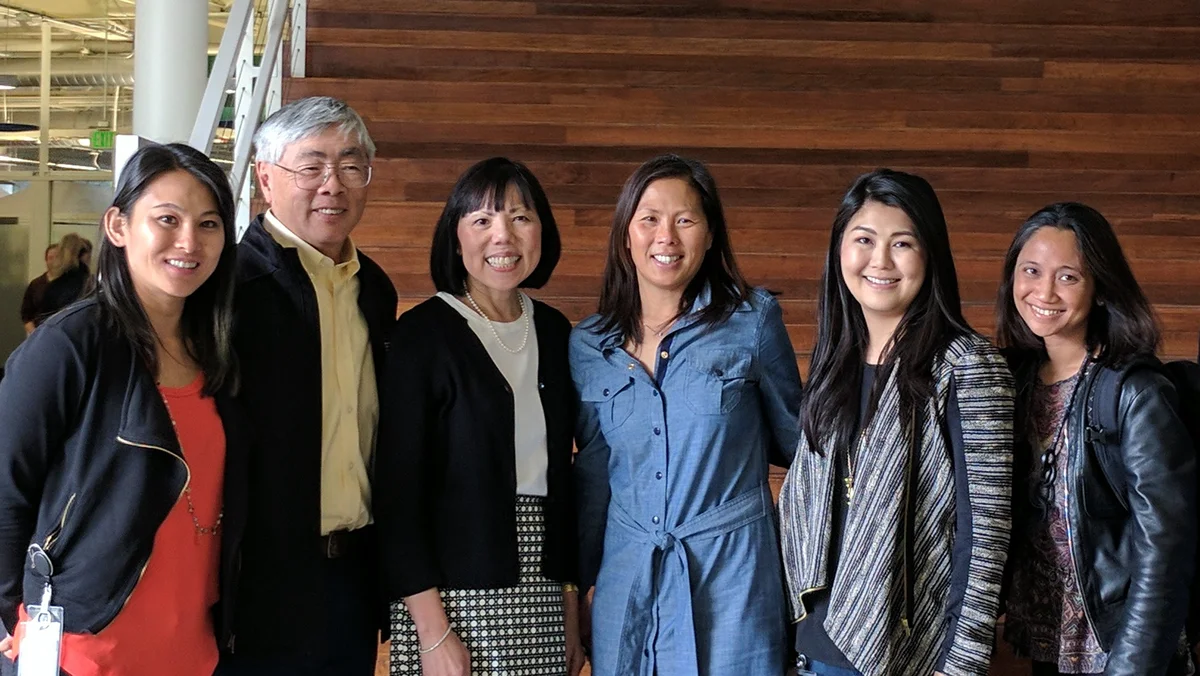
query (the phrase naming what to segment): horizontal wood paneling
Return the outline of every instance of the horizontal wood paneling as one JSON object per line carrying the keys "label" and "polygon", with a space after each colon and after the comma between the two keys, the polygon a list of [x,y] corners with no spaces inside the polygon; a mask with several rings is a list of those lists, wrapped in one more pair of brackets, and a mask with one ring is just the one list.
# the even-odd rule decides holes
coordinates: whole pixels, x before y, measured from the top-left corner
{"label": "horizontal wood paneling", "polygon": [[311,0],[309,27],[309,79],[288,82],[288,98],[326,92],[345,98],[366,118],[379,147],[370,205],[354,237],[393,275],[406,308],[431,293],[427,244],[453,180],[472,162],[497,153],[526,161],[547,188],[562,234],[565,252],[552,281],[539,294],[577,320],[594,310],[613,204],[625,179],[640,162],[662,151],[680,151],[708,162],[720,185],[739,261],[750,279],[779,293],[800,364],[805,367],[815,331],[815,293],[828,243],[830,221],[846,187],[858,174],[882,165],[918,172],[935,185],[947,213],[968,319],[989,334],[1002,255],[1018,224],[1038,207],[1063,198],[1087,202],[1109,216],[1164,325],[1164,355],[1195,356],[1200,317],[1200,57],[1200,11],[1192,0],[1162,0],[1156,3],[962,0],[672,0],[652,4],[630,0],[480,1]]}
{"label": "horizontal wood paneling", "polygon": [[[774,0],[309,0],[308,79],[287,82],[287,98],[326,93],[347,99],[366,119],[379,148],[369,206],[355,237],[359,245],[383,264],[400,290],[402,311],[429,296],[428,245],[434,222],[458,173],[479,159],[501,154],[527,162],[545,186],[562,232],[565,253],[553,278],[538,294],[577,321],[594,310],[613,204],[626,177],[642,160],[675,150],[708,162],[721,187],[739,262],[750,279],[778,293],[800,368],[805,375],[815,330],[815,297],[834,212],[847,185],[859,174],[883,165],[921,173],[937,188],[947,214],[967,318],[990,335],[1001,255],[1020,221],[1049,201],[1084,200],[1109,216],[1163,324],[1163,355],[1195,357],[1200,316],[1200,17],[1195,0]],[[1000,642],[993,674],[1022,674]]]}

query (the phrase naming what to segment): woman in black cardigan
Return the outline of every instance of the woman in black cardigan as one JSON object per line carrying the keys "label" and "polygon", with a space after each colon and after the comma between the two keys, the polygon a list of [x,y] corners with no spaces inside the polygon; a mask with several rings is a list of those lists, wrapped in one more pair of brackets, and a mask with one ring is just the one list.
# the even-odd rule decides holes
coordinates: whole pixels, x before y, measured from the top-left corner
{"label": "woman in black cardigan", "polygon": [[392,673],[446,676],[481,671],[496,674],[577,674],[583,663],[578,631],[574,510],[570,479],[574,398],[566,353],[570,324],[560,312],[523,294],[518,287],[539,288],[547,281],[559,258],[560,240],[549,203],[536,178],[521,163],[494,157],[469,168],[457,182],[435,229],[430,268],[438,294],[402,315],[394,328],[382,394],[376,461],[375,520],[380,530],[384,579],[391,603]]}

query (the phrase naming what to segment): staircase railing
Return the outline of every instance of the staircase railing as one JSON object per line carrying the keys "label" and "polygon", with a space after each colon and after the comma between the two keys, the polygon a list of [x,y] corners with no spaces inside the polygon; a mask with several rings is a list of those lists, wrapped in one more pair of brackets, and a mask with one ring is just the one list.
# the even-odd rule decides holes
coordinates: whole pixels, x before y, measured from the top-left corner
{"label": "staircase railing", "polygon": [[[285,27],[288,18],[289,0],[269,0],[266,16],[266,34],[259,64],[255,66],[255,6],[253,0],[235,0],[213,66],[189,144],[211,155],[213,141],[230,88],[234,96],[234,113],[232,123],[233,157],[229,172],[230,182],[237,194],[238,236],[249,221],[252,140],[260,119],[278,109],[282,105],[283,54]],[[306,0],[292,0],[290,4],[290,45],[289,74],[293,77],[304,77],[305,51]]]}
{"label": "staircase railing", "polygon": [[[262,0],[235,0],[229,12],[225,29],[213,63],[188,144],[212,156],[219,128],[223,145],[233,147],[232,159],[222,159],[229,163],[228,175],[237,198],[236,209],[237,234],[239,238],[249,221],[250,202],[252,197],[251,180],[252,140],[260,120],[282,106],[283,56],[285,28],[290,24],[289,45],[289,76],[304,77],[305,59],[306,0],[266,0],[265,17],[261,13]],[[114,184],[126,159],[147,141],[135,136],[118,137],[114,155]],[[230,93],[233,97],[233,120],[221,120],[228,107]],[[265,36],[258,32],[265,20]]]}

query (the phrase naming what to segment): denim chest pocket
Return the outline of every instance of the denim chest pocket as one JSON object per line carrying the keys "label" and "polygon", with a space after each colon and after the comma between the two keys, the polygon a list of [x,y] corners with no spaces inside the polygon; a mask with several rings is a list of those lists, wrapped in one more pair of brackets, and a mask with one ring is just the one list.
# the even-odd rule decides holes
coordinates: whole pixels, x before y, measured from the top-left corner
{"label": "denim chest pocket", "polygon": [[582,389],[581,398],[585,405],[595,406],[598,414],[601,430],[605,432],[618,428],[626,422],[634,410],[635,391],[633,387],[633,377],[627,376],[609,376],[596,378]]}
{"label": "denim chest pocket", "polygon": [[732,412],[742,401],[744,392],[751,386],[750,376],[752,361],[750,353],[736,350],[719,350],[696,356],[689,356],[686,361],[686,400],[694,412],[702,414],[724,414]]}

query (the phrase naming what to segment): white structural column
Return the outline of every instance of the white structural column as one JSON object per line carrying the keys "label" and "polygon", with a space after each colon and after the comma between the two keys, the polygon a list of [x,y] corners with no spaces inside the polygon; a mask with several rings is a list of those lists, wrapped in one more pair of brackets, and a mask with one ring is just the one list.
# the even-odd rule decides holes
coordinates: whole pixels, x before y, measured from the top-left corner
{"label": "white structural column", "polygon": [[134,49],[134,94],[133,133],[157,143],[188,142],[207,82],[208,4],[207,0],[138,0],[135,6]]}
{"label": "white structural column", "polygon": [[38,171],[42,176],[48,173],[50,135],[50,91],[51,69],[51,39],[52,35],[50,22],[43,21],[41,25],[41,36],[39,106],[39,164]]}
{"label": "white structural column", "polygon": [[50,108],[51,46],[51,25],[43,20],[41,27],[40,82],[39,97],[39,149],[38,180],[32,181],[28,189],[33,209],[29,232],[26,277],[31,279],[41,274],[45,268],[43,251],[50,242],[52,227],[52,185],[49,179]]}

